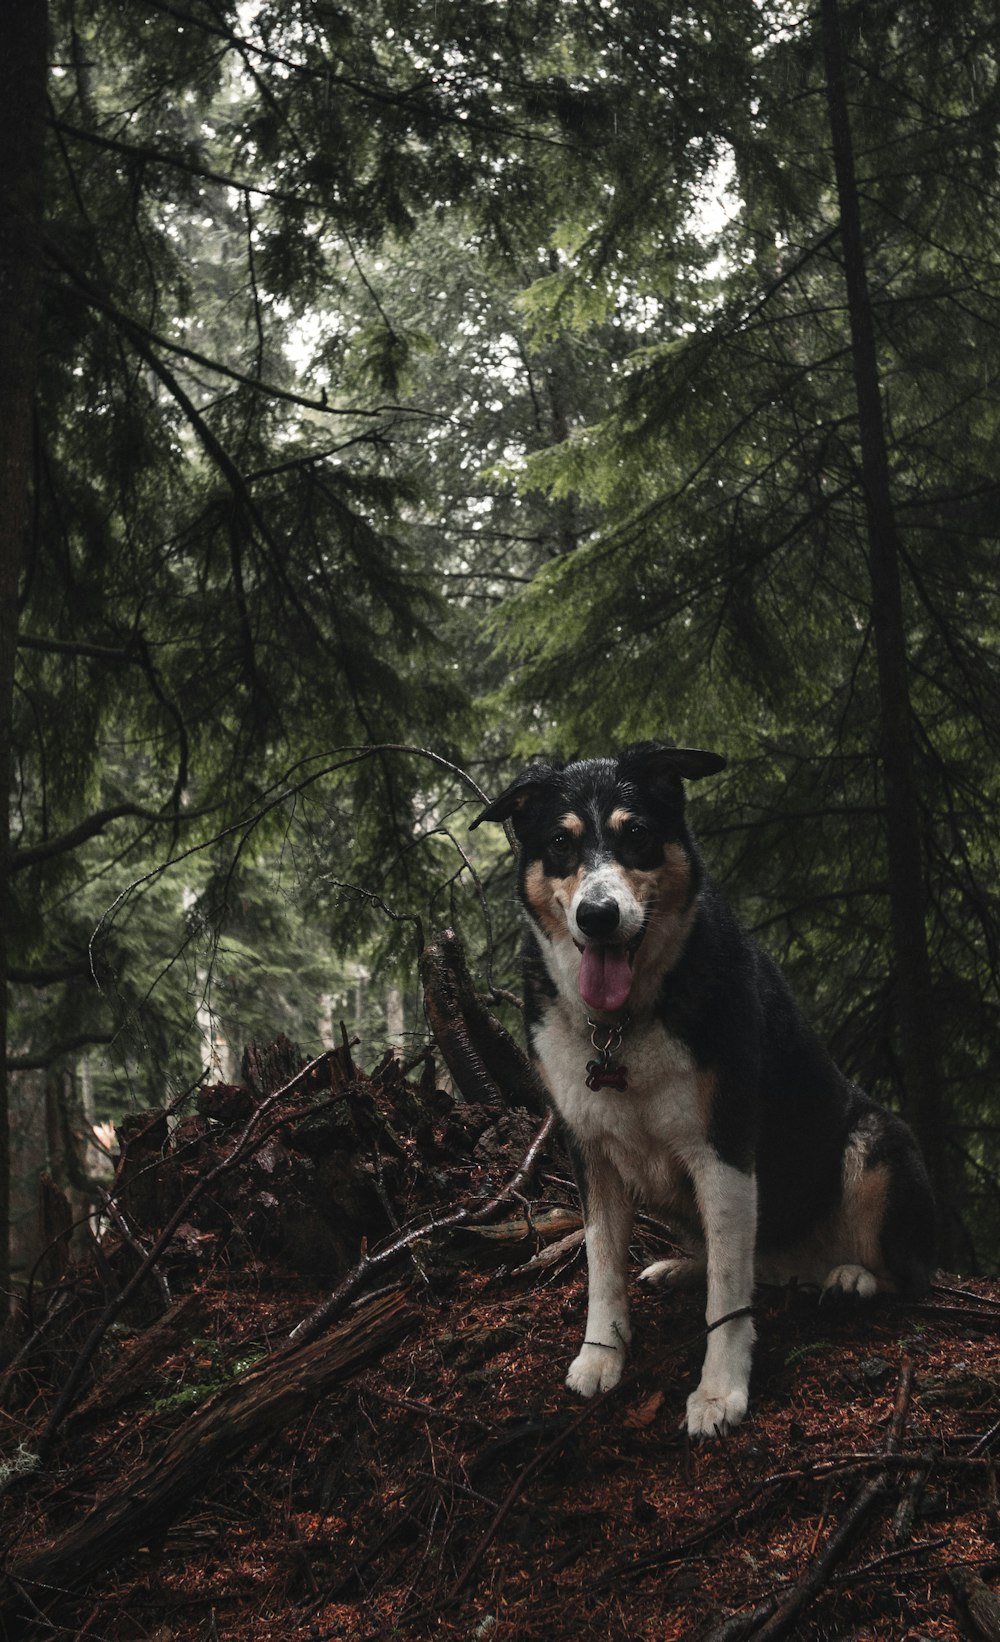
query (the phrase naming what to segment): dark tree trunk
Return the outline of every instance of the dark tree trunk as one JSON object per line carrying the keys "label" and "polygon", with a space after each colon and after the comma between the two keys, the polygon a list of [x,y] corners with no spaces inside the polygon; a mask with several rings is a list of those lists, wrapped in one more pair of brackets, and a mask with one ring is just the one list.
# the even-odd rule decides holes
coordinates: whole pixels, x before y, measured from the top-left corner
{"label": "dark tree trunk", "polygon": [[913,750],[914,740],[896,525],[892,500],[872,307],[869,293],[848,106],[846,62],[837,0],[821,0],[822,38],[852,346],[852,357],[860,436],[862,479],[866,510],[873,621],[880,695],[880,734],[887,832],[888,880],[902,1067],[910,1118],[922,1145],[940,1209],[940,1254],[945,1263],[953,1262],[957,1244],[954,1183],[940,1070],[940,1048],[934,1013],[932,977],[926,926],[927,895]]}
{"label": "dark tree trunk", "polygon": [[[9,862],[14,672],[18,624],[18,587],[31,520],[34,402],[37,372],[40,296],[42,197],[45,120],[47,15],[46,0],[7,0],[3,12],[3,43],[0,52],[0,1043],[6,1060],[8,942],[11,919]],[[0,1296],[9,1289],[9,1131],[6,1066],[0,1079]]]}

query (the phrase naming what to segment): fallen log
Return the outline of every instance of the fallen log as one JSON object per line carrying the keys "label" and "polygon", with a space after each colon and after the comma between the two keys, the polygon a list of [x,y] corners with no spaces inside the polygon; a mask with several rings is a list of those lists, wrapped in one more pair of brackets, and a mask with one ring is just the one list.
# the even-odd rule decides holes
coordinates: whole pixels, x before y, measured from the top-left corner
{"label": "fallen log", "polygon": [[320,1339],[291,1349],[249,1370],[178,1428],[161,1453],[49,1547],[11,1567],[0,1582],[0,1632],[12,1640],[93,1576],[143,1545],[160,1543],[166,1532],[222,1470],[261,1438],[282,1429],[304,1408],[387,1353],[419,1319],[417,1311],[399,1291],[380,1297]]}

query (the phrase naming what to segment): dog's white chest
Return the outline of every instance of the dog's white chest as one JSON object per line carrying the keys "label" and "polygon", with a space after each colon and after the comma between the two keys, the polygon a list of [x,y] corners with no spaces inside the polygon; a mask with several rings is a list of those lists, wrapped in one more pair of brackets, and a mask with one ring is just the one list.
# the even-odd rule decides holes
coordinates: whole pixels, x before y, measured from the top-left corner
{"label": "dog's white chest", "polygon": [[676,1196],[681,1175],[704,1148],[707,1123],[705,1087],[687,1050],[657,1022],[627,1028],[617,1059],[627,1068],[627,1088],[591,1090],[586,1085],[587,1063],[595,1055],[587,1031],[554,1007],[533,1033],[535,1047],[543,1064],[552,1099],[579,1146],[608,1157],[631,1190],[651,1203],[665,1205]]}

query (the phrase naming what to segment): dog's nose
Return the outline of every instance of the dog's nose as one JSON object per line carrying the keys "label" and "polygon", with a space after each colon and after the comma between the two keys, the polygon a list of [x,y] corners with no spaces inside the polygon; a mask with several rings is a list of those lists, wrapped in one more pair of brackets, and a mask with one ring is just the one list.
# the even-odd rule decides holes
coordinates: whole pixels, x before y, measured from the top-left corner
{"label": "dog's nose", "polygon": [[582,901],[576,909],[576,921],[579,928],[584,935],[596,940],[607,939],[617,927],[620,921],[620,914],[617,902],[612,897],[599,900]]}

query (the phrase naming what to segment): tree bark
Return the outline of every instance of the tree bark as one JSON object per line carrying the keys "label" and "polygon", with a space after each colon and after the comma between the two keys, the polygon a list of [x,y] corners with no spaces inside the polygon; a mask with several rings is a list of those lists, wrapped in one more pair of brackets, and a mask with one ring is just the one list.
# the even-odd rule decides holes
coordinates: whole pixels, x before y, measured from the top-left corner
{"label": "tree bark", "polygon": [[914,740],[898,538],[892,496],[872,305],[868,281],[848,103],[846,63],[838,0],[821,0],[821,27],[830,128],[837,187],[861,453],[880,708],[880,737],[886,819],[888,880],[901,1059],[909,1117],[921,1143],[939,1207],[939,1253],[946,1264],[953,1260],[957,1245],[955,1189],[940,1071],[940,1043],[935,1021],[932,974],[926,927],[927,895],[914,756]]}
{"label": "tree bark", "polygon": [[[41,241],[46,99],[47,10],[45,0],[8,0],[3,13],[3,46],[0,52],[0,1048],[6,1058],[8,941],[11,924],[10,877],[10,796],[13,778],[13,711],[19,580],[29,535],[32,508],[33,426],[40,316]],[[0,1075],[0,1298],[9,1291],[9,1120],[6,1075]]]}
{"label": "tree bark", "polygon": [[420,973],[424,991],[425,1012],[433,1036],[459,1090],[467,1101],[503,1104],[521,1104],[540,1114],[547,1110],[546,1092],[526,1053],[476,994],[462,945],[452,930],[448,930],[425,948],[420,957]]}

